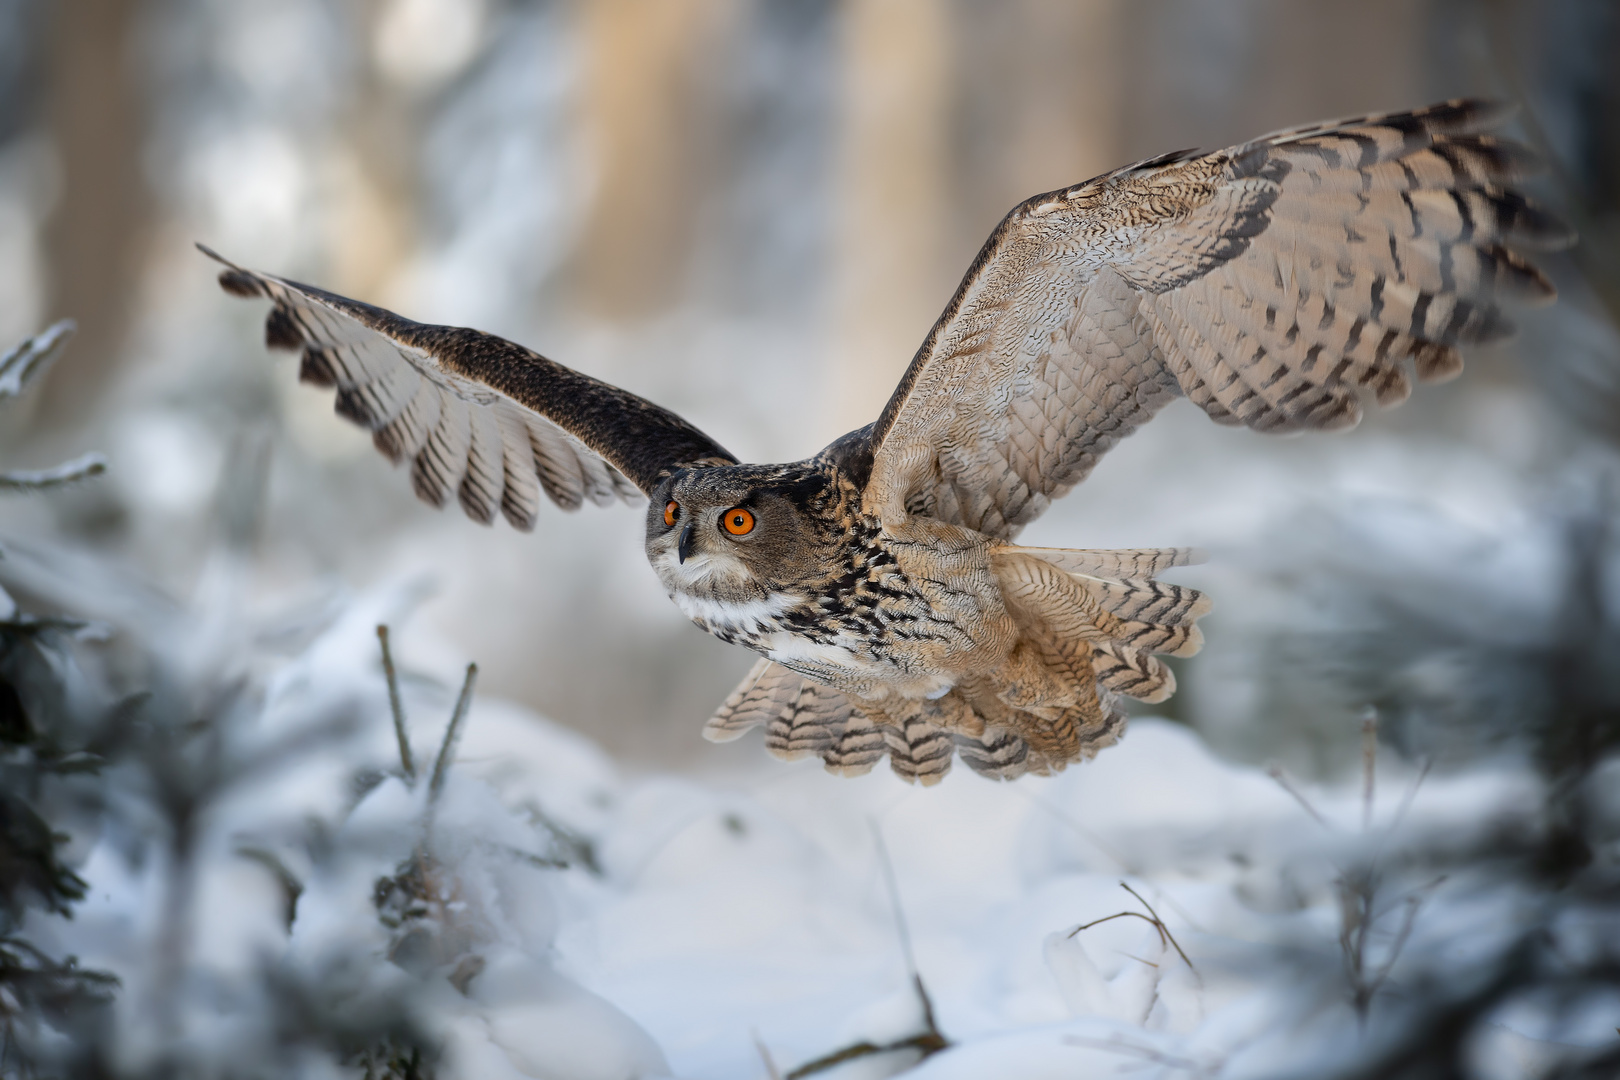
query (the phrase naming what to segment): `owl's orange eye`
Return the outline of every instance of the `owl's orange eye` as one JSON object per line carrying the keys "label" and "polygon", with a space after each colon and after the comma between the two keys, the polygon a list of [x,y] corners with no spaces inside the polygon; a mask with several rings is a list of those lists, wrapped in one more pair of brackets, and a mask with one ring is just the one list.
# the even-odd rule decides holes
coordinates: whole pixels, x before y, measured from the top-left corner
{"label": "owl's orange eye", "polygon": [[663,519],[666,526],[673,527],[676,523],[676,516],[679,509],[677,502],[673,501],[669,501],[664,509]]}
{"label": "owl's orange eye", "polygon": [[742,536],[751,532],[755,526],[755,520],[753,515],[749,510],[739,507],[725,511],[722,519],[724,527],[729,534],[736,536]]}

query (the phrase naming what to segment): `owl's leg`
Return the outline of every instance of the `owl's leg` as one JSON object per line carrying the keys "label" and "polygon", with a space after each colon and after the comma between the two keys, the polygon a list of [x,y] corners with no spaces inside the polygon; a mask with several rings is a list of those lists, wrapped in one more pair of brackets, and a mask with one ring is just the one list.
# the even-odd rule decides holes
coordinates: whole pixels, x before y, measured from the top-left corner
{"label": "owl's leg", "polygon": [[[1116,697],[1122,694],[1154,703],[1174,693],[1174,675],[1154,654],[1189,655],[1198,650],[1202,640],[1195,621],[1210,609],[1208,600],[1198,591],[1145,578],[1107,578],[1096,568],[1089,574],[1072,570],[1010,545],[992,551],[992,560],[1008,611],[1020,629],[1021,640],[994,676],[998,699],[1014,711],[1004,727],[1027,738],[1032,745],[1063,761],[1087,758],[1119,737],[1126,719]],[[1043,685],[1043,678],[1063,687],[1057,693]]]}

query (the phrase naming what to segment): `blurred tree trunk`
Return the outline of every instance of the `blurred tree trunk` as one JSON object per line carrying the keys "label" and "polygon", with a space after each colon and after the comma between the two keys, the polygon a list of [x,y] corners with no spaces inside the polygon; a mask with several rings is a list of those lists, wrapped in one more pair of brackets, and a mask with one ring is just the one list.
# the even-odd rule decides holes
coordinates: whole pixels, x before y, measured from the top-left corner
{"label": "blurred tree trunk", "polygon": [[581,10],[586,62],[582,113],[597,185],[576,258],[579,298],[591,314],[618,319],[650,316],[682,299],[682,277],[692,249],[703,196],[716,161],[719,134],[712,72],[740,13],[738,0],[593,0]]}
{"label": "blurred tree trunk", "polygon": [[135,0],[55,0],[50,4],[48,122],[61,170],[61,191],[46,234],[52,317],[73,317],[79,324],[78,338],[58,364],[39,401],[36,422],[58,425],[83,421],[110,383],[124,348],[138,276],[141,243],[149,204],[140,162],[144,130],[145,87],[134,62],[133,35],[138,27],[142,6]]}
{"label": "blurred tree trunk", "polygon": [[395,302],[388,291],[416,248],[420,194],[418,190],[421,119],[416,98],[405,88],[387,83],[373,47],[385,9],[381,0],[357,0],[350,13],[361,59],[352,97],[341,119],[341,138],[334,148],[337,208],[328,240],[333,286],[338,292],[388,303]]}
{"label": "blurred tree trunk", "polygon": [[935,3],[930,0],[849,0],[843,11],[843,138],[838,189],[840,221],[835,254],[834,397],[842,428],[854,428],[874,419],[977,251],[1003,214],[1025,197],[1089,177],[1118,163],[1124,8],[1123,0],[1012,0],[992,6]]}
{"label": "blurred tree trunk", "polygon": [[956,23],[957,53],[974,59],[957,67],[959,81],[952,106],[954,174],[959,178],[956,251],[963,270],[998,221],[1017,203],[1035,194],[1080,182],[1125,163],[1121,146],[1122,90],[1131,72],[1122,48],[1129,7],[1127,0],[1003,0],[995,6],[959,3]]}
{"label": "blurred tree trunk", "polygon": [[847,0],[843,7],[842,48],[841,141],[835,190],[837,220],[833,253],[832,408],[840,429],[856,428],[873,420],[946,301],[964,266],[948,266],[946,238],[952,234],[948,193],[950,145],[948,117],[952,85],[950,9],[932,0]]}

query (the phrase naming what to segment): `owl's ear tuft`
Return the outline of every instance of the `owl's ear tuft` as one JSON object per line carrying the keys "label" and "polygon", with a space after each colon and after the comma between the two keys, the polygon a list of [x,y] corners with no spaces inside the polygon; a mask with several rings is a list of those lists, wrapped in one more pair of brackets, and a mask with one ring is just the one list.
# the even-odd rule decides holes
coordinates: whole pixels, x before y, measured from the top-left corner
{"label": "owl's ear tuft", "polygon": [[262,288],[252,274],[235,268],[230,268],[221,272],[218,279],[221,286],[225,291],[237,297],[250,298],[264,295]]}

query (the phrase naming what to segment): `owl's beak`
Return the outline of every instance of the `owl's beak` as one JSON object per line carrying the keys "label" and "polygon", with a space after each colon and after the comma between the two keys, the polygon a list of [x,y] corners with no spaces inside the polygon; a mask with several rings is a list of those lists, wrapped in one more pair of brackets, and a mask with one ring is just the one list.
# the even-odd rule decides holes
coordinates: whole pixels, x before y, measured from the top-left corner
{"label": "owl's beak", "polygon": [[683,530],[679,539],[677,550],[679,564],[684,564],[691,553],[693,542],[693,524],[688,524]]}

